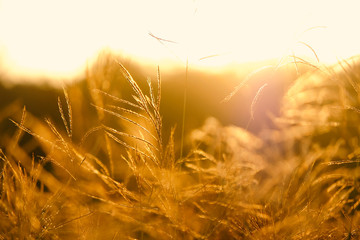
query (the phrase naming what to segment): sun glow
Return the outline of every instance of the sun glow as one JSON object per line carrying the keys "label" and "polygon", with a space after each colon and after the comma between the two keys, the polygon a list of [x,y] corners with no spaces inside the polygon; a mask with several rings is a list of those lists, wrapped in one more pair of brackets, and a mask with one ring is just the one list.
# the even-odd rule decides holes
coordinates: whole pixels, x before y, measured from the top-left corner
{"label": "sun glow", "polygon": [[40,0],[29,1],[11,0],[3,0],[0,4],[0,50],[1,70],[17,75],[73,76],[83,71],[87,59],[94,57],[99,50],[106,48],[126,55],[160,63],[166,60],[177,61],[184,64],[187,58],[191,64],[208,67],[221,66],[231,63],[262,60],[281,57],[288,54],[307,55],[315,57],[307,45],[312,47],[322,62],[332,62],[339,58],[345,58],[360,53],[360,36],[356,33],[357,11],[360,5],[355,1],[344,1],[340,2],[318,1],[240,1],[231,0],[219,1],[190,0],[180,1],[166,1],[162,0],[150,1],[72,1],[68,0],[59,2]]}

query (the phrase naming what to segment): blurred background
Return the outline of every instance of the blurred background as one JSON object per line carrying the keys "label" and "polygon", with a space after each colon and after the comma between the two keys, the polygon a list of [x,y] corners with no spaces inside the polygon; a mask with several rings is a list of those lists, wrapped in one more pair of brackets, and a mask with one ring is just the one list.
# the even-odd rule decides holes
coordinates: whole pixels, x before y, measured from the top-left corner
{"label": "blurred background", "polygon": [[191,0],[117,1],[113,0],[97,1],[57,1],[35,0],[30,1],[12,0],[0,0],[0,67],[2,78],[7,78],[17,82],[32,78],[34,82],[47,78],[56,81],[70,80],[83,77],[85,65],[96,58],[99,51],[106,49],[137,60],[143,63],[158,64],[163,68],[177,64],[184,65],[188,58],[190,66],[211,68],[271,59],[277,59],[289,54],[314,57],[312,51],[304,43],[312,47],[316,52],[321,62],[328,63],[334,62],[339,58],[346,58],[360,52],[357,14],[360,4],[357,0],[333,1],[287,1],[283,0],[267,1],[262,0],[248,1],[227,0],[223,1]]}
{"label": "blurred background", "polygon": [[[260,121],[249,126],[250,106],[260,87],[269,82],[267,77],[272,71],[265,71],[244,87],[229,102],[222,102],[244,79],[252,71],[268,65],[275,67],[287,61],[286,57],[295,55],[310,62],[329,64],[359,54],[358,13],[360,3],[354,0],[336,1],[285,1],[280,0],[270,1],[259,0],[251,1],[223,0],[191,0],[117,1],[113,0],[93,1],[0,0],[0,91],[2,119],[16,112],[14,107],[5,108],[16,103],[20,110],[24,104],[28,110],[39,116],[48,115],[58,118],[57,97],[63,93],[58,88],[65,84],[74,88],[73,93],[84,98],[83,104],[91,101],[85,92],[90,88],[84,80],[91,75],[111,79],[120,72],[109,73],[109,57],[124,63],[136,80],[145,82],[147,76],[156,79],[157,65],[161,69],[163,86],[163,115],[169,126],[180,123],[182,114],[184,89],[188,88],[187,119],[189,129],[200,125],[207,116],[215,116],[225,123],[233,123],[255,131],[270,120],[266,112],[257,117]],[[296,78],[300,71],[293,66],[277,71],[277,82],[270,84],[263,93],[257,113],[261,113],[265,109],[276,116],[281,97],[292,80]],[[108,84],[106,88],[111,92],[121,92],[123,87]],[[188,61],[187,81],[185,70]]]}

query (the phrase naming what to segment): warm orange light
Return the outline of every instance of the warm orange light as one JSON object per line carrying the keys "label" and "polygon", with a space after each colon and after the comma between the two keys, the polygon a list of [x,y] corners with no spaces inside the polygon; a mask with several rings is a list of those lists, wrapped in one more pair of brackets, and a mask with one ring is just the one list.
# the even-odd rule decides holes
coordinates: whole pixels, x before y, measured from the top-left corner
{"label": "warm orange light", "polygon": [[[204,66],[222,66],[230,63],[262,60],[270,58],[279,58],[287,54],[308,55],[314,57],[311,50],[297,41],[307,42],[317,53],[321,62],[331,62],[338,58],[344,58],[360,53],[360,37],[357,33],[357,14],[360,4],[356,1],[331,2],[327,1],[238,1],[234,0],[218,1],[191,0],[171,1],[158,0],[154,1],[73,1],[67,0],[58,2],[42,0],[27,1],[13,0],[3,0],[0,4],[0,48],[3,68],[17,74],[73,75],[82,71],[86,61],[104,47],[130,55],[159,62],[165,59],[170,59],[184,63],[189,59],[190,64]],[[310,27],[324,26],[324,28],[317,28],[306,32]],[[153,36],[171,41],[160,41]]]}

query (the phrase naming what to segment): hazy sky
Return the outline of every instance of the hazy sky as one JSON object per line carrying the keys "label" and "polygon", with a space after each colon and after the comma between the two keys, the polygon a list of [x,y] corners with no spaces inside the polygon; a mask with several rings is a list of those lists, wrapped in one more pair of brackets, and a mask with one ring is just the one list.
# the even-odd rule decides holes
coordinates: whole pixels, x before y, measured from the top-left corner
{"label": "hazy sky", "polygon": [[[312,55],[310,50],[298,41],[302,41],[312,46],[319,56],[321,62],[335,62],[336,57],[344,58],[360,53],[360,40],[358,12],[360,8],[360,1],[351,1],[283,0],[254,0],[250,1],[234,0],[164,0],[142,1],[138,0],[126,1],[118,0],[86,1],[64,0],[60,1],[42,0],[0,0],[0,66],[11,74],[22,75],[50,75],[66,76],[82,71],[87,58],[95,56],[98,51],[104,47],[160,63],[166,58],[184,63],[188,57],[190,64],[210,66],[239,62],[262,60],[270,58],[278,58],[293,51],[298,55]],[[149,34],[174,42],[165,41],[161,43]],[[215,57],[200,59],[211,55],[218,55]]]}

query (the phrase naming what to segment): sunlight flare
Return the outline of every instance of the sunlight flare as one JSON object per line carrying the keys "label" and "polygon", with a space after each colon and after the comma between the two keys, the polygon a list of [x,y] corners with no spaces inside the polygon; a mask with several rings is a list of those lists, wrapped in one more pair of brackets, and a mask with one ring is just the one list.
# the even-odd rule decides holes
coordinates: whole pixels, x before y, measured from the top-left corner
{"label": "sunlight flare", "polygon": [[[321,61],[328,63],[360,53],[360,48],[357,44],[360,40],[360,36],[356,34],[357,10],[360,5],[357,1],[332,2],[324,1],[263,1],[259,0],[248,2],[231,0],[219,1],[188,0],[184,1],[115,1],[111,0],[101,1],[71,1],[51,2],[42,0],[28,1],[14,0],[3,0],[0,5],[0,58],[2,65],[2,70],[17,75],[73,76],[83,71],[87,60],[93,58],[101,50],[105,48],[142,61],[161,63],[166,61],[177,62],[184,65],[187,59],[192,66],[216,67],[223,66],[233,63],[251,62],[283,57],[290,54],[313,56],[311,51],[298,41],[305,42],[316,51]],[[170,41],[158,41],[165,38]]]}

